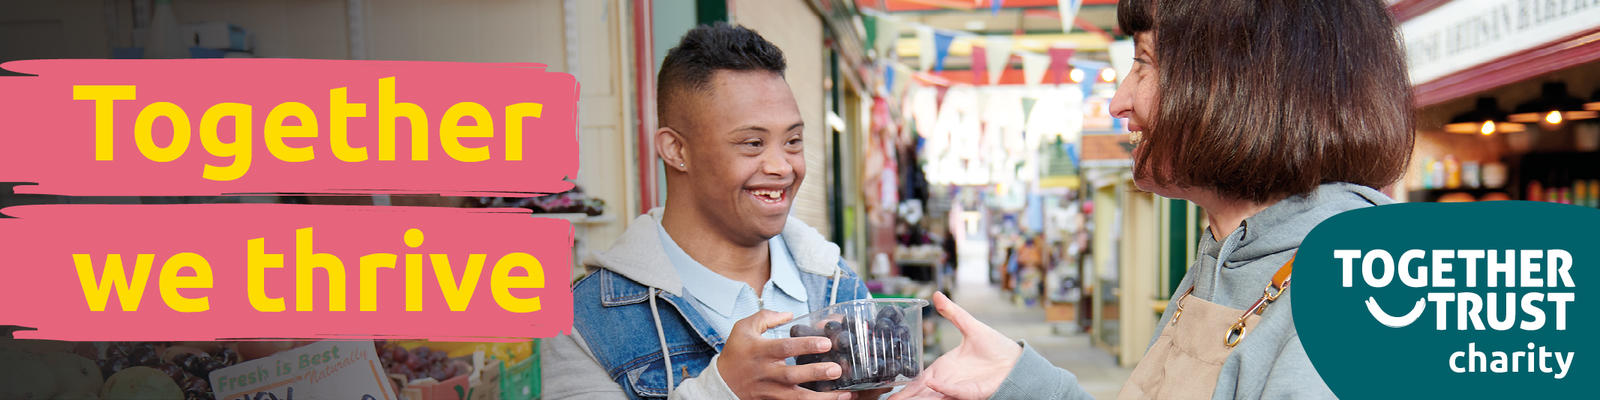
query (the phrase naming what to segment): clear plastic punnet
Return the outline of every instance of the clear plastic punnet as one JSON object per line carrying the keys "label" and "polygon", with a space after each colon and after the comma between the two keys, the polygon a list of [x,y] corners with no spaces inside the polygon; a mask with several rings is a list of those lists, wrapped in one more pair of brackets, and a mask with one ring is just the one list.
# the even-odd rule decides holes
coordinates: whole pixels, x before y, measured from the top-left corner
{"label": "clear plastic punnet", "polygon": [[825,353],[802,355],[787,361],[795,366],[822,362],[835,362],[841,366],[841,377],[835,380],[808,382],[800,386],[817,391],[848,390],[868,390],[902,385],[915,379],[922,372],[922,309],[929,304],[926,300],[889,298],[885,299],[867,299],[838,303],[795,319],[770,331],[774,335],[780,337],[826,337],[832,341],[831,350]]}

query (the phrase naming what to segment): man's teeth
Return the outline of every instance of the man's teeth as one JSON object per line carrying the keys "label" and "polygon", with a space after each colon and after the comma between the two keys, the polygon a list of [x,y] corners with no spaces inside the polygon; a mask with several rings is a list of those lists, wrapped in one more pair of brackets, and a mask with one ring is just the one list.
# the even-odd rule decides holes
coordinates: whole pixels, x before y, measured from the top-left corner
{"label": "man's teeth", "polygon": [[761,196],[776,200],[777,199],[781,199],[782,195],[782,190],[751,190],[752,193],[758,196]]}

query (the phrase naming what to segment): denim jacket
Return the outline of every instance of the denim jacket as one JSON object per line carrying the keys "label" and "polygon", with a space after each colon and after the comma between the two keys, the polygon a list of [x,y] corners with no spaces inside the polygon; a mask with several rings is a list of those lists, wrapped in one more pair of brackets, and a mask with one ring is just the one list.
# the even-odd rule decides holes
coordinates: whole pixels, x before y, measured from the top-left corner
{"label": "denim jacket", "polygon": [[[574,305],[573,334],[552,339],[544,346],[546,398],[599,397],[639,399],[669,397],[669,375],[674,398],[733,398],[732,393],[717,375],[714,360],[726,341],[682,294],[681,284],[660,245],[655,231],[659,216],[659,209],[637,219],[612,248],[585,261],[591,273],[573,285]],[[853,271],[839,259],[837,246],[827,242],[818,232],[793,218],[787,222],[782,236],[792,252],[807,292],[808,308],[815,311],[832,303],[869,298],[869,292]],[[662,354],[670,353],[671,372]]]}

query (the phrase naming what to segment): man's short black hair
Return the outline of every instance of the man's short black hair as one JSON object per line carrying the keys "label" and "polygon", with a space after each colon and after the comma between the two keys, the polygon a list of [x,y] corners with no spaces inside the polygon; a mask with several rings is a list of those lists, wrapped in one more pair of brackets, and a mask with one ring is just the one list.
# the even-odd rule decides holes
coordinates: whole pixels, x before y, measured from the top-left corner
{"label": "man's short black hair", "polygon": [[711,78],[716,70],[751,71],[767,71],[782,77],[786,68],[785,58],[781,50],[751,29],[719,22],[712,25],[702,25],[688,31],[677,46],[669,50],[662,64],[657,83],[657,115],[659,124],[666,126],[684,121],[670,121],[667,117],[675,101],[681,101],[681,96],[709,89]]}

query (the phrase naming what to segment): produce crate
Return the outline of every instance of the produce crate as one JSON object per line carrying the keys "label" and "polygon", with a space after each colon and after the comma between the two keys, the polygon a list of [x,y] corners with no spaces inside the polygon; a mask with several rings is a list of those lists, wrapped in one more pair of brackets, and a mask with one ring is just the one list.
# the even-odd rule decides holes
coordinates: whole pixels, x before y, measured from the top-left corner
{"label": "produce crate", "polygon": [[501,363],[500,400],[531,400],[540,398],[542,393],[541,389],[541,360],[539,348],[539,339],[534,339],[532,355],[512,365]]}

